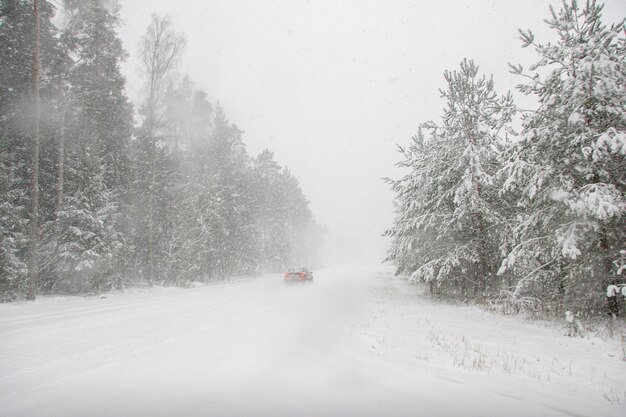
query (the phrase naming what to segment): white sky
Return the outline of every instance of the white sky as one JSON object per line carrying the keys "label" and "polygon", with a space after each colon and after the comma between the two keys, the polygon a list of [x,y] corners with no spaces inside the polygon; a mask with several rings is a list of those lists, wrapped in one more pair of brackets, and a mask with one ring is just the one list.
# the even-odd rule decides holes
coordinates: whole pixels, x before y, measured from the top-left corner
{"label": "white sky", "polygon": [[[421,122],[440,117],[444,104],[437,89],[444,87],[443,71],[456,69],[464,57],[473,58],[485,74],[493,74],[497,91],[504,92],[520,81],[508,73],[507,62],[520,63],[527,67],[536,60],[532,51],[521,48],[517,28],[532,28],[541,41],[550,35],[543,20],[547,17],[549,3],[559,7],[560,1],[534,0],[343,1],[337,0],[120,0],[123,24],[120,33],[130,57],[124,68],[131,98],[138,98],[140,81],[136,56],[139,42],[153,12],[170,15],[176,29],[187,34],[187,47],[180,71],[190,75],[196,86],[205,90],[211,100],[221,102],[230,120],[245,131],[244,140],[252,156],[266,148],[273,150],[279,163],[288,166],[299,180],[317,220],[329,227],[333,260],[367,260],[378,263],[384,256],[386,242],[380,236],[393,220],[392,194],[381,177],[398,177],[396,144],[407,144]],[[611,24],[626,16],[626,0],[607,0],[603,21]]]}

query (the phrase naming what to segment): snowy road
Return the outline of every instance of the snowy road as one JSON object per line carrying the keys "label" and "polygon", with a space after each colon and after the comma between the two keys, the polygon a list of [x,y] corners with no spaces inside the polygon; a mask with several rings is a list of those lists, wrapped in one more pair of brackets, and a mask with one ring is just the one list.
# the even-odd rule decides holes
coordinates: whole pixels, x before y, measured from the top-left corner
{"label": "snowy road", "polygon": [[45,298],[33,303],[0,304],[0,416],[243,416],[248,415],[289,416],[462,416],[618,416],[626,405],[626,362],[622,362],[618,342],[566,338],[553,329],[511,318],[491,315],[475,308],[437,305],[415,295],[415,290],[383,268],[345,268],[315,271],[315,284],[285,285],[279,276],[267,276],[188,289],[157,289],[112,295],[105,298]]}

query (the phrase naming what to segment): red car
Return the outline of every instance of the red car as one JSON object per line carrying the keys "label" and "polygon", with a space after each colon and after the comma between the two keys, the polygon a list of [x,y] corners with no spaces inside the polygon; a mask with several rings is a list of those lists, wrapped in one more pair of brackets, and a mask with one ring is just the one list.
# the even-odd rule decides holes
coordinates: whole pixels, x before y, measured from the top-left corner
{"label": "red car", "polygon": [[284,279],[286,283],[293,282],[313,282],[313,273],[305,268],[289,268],[284,274]]}

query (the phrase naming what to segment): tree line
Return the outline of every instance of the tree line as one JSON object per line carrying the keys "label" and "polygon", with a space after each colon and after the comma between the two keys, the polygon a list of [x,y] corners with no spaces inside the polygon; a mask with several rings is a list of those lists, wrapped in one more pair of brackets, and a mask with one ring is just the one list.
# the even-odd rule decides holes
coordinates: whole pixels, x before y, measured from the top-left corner
{"label": "tree line", "polygon": [[[145,89],[142,103],[135,109],[125,93],[126,83],[119,66],[128,57],[116,32],[120,24],[119,7],[113,0],[65,0],[61,3],[41,0],[0,0],[0,207],[0,300],[6,301],[42,293],[92,293],[140,283],[184,285],[191,281],[204,281],[242,274],[279,270],[292,263],[312,264],[318,261],[316,252],[325,230],[314,221],[309,204],[295,177],[277,162],[269,149],[252,158],[247,152],[240,129],[228,119],[220,103],[214,103],[187,77],[178,76],[178,65],[185,48],[185,36],[175,31],[169,18],[154,15],[141,41],[140,54]],[[55,18],[58,4],[62,6],[61,18]],[[40,85],[36,95],[32,85]],[[40,54],[40,63],[32,64]]]}
{"label": "tree line", "polygon": [[509,64],[511,72],[520,77],[519,91],[536,99],[537,108],[523,111],[515,105],[511,94],[497,94],[493,79],[480,74],[478,66],[471,60],[463,60],[458,70],[444,72],[447,87],[439,92],[446,103],[440,122],[424,122],[409,145],[400,148],[403,158],[399,165],[405,173],[400,179],[388,181],[396,195],[396,217],[393,225],[386,233],[393,241],[386,260],[395,263],[398,273],[409,274],[412,280],[426,282],[435,295],[482,302],[507,312],[530,310],[562,315],[565,309],[591,316],[602,311],[603,293],[607,284],[614,280],[626,283],[626,89],[626,41],[623,21],[609,27],[602,22],[602,4],[590,0],[580,7],[576,1],[568,1],[558,10],[551,8],[547,22],[557,41],[541,43],[531,31],[520,31],[522,46],[535,49],[538,59],[527,68]]}

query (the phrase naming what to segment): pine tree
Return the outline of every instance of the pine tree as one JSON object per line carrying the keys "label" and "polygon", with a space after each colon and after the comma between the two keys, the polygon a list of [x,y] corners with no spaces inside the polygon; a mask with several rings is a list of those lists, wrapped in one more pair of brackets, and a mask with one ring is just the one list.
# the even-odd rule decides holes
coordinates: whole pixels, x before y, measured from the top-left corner
{"label": "pine tree", "polygon": [[400,272],[408,272],[416,279],[442,284],[449,283],[459,288],[463,299],[468,295],[471,281],[475,294],[481,294],[492,281],[491,276],[495,275],[494,254],[498,253],[498,232],[503,222],[498,195],[497,173],[500,167],[506,132],[515,110],[510,95],[498,96],[491,79],[478,75],[478,67],[471,61],[463,60],[460,71],[444,72],[448,87],[440,93],[447,101],[441,125],[429,122],[422,125],[431,135],[424,137],[421,129],[408,148],[400,148],[405,158],[399,165],[409,169],[409,173],[397,181],[391,181],[392,189],[397,193],[398,213],[393,227],[386,234],[394,239],[387,259],[395,262]]}
{"label": "pine tree", "polygon": [[[2,232],[0,255],[0,287],[7,291],[1,298],[11,299],[26,293],[26,270],[29,218],[28,209],[32,201],[28,191],[33,178],[31,160],[38,160],[38,190],[46,190],[48,186],[46,167],[51,163],[46,152],[55,129],[55,104],[58,93],[58,80],[54,77],[63,61],[57,43],[55,26],[51,23],[55,10],[49,2],[41,1],[38,8],[40,41],[40,80],[39,87],[41,107],[38,139],[41,157],[34,157],[33,150],[29,145],[32,137],[33,116],[34,38],[34,1],[2,0],[0,4],[0,75],[0,168],[2,172],[0,180],[0,228]],[[47,219],[48,209],[44,192],[38,200],[37,219]],[[33,284],[28,290],[30,299],[39,290],[34,278]],[[31,272],[37,273],[39,268],[33,267]],[[33,248],[34,255],[38,255],[39,250]]]}
{"label": "pine tree", "polygon": [[[268,150],[253,165],[243,143],[241,130],[228,121],[222,107],[214,108],[203,91],[196,91],[188,77],[175,83],[175,66],[184,45],[184,36],[173,32],[169,19],[155,16],[143,40],[141,53],[146,73],[147,95],[140,112],[143,122],[132,138],[133,110],[124,92],[125,82],[119,67],[126,55],[116,34],[119,24],[119,7],[115,0],[63,0],[64,20],[59,30],[50,22],[55,13],[52,3],[40,0],[39,12],[41,51],[41,124],[38,136],[40,157],[28,146],[32,133],[33,78],[37,79],[34,63],[34,0],[0,0],[0,119],[0,302],[40,291],[68,293],[98,292],[123,285],[136,274],[154,282],[182,285],[192,280],[204,280],[257,271],[260,266],[276,269],[296,259],[303,259],[320,234],[296,178],[276,163]],[[40,267],[29,268],[42,278],[36,287],[27,288],[28,244],[39,244],[37,250],[30,249],[41,260]],[[43,225],[34,238],[28,238],[30,202],[29,191],[37,191],[39,207],[34,212]],[[289,236],[300,236],[298,245],[291,244]]]}
{"label": "pine tree", "polygon": [[129,165],[128,153],[132,124],[132,109],[124,93],[125,81],[118,66],[126,56],[116,32],[119,23],[118,8],[114,2],[98,0],[83,1],[67,0],[65,6],[69,21],[63,37],[64,49],[69,53],[73,63],[64,74],[67,87],[64,95],[61,123],[63,127],[64,152],[59,157],[63,186],[62,201],[57,202],[55,215],[46,225],[46,286],[49,290],[62,288],[66,291],[83,291],[108,285],[113,280],[112,259],[118,255],[122,237],[120,231],[120,198],[127,192]]}
{"label": "pine tree", "polygon": [[[98,159],[85,154],[78,164],[71,164],[68,177],[75,183],[79,178],[85,181],[80,187],[80,192],[73,192],[68,194],[63,208],[55,221],[49,223],[47,232],[54,237],[46,242],[45,251],[51,255],[46,266],[49,274],[47,283],[47,291],[75,294],[75,293],[96,292],[118,288],[122,285],[119,275],[115,274],[116,261],[124,245],[123,237],[117,226],[120,215],[115,193],[106,188],[104,170]],[[76,169],[71,165],[77,165]]]}
{"label": "pine tree", "polygon": [[256,264],[255,228],[254,224],[250,183],[250,161],[241,137],[242,133],[236,126],[228,121],[222,107],[217,103],[214,121],[214,128],[210,138],[209,147],[210,158],[206,162],[209,175],[213,178],[210,193],[217,203],[216,214],[218,221],[214,226],[213,234],[217,242],[216,255],[217,262],[214,269],[218,276],[227,276],[233,273],[243,273],[252,271]]}
{"label": "pine tree", "polygon": [[281,180],[280,193],[285,202],[284,209],[285,216],[281,226],[285,229],[282,233],[290,243],[288,260],[291,265],[308,265],[311,260],[311,255],[315,252],[314,243],[317,236],[311,230],[314,226],[313,217],[309,206],[309,202],[303,192],[297,179],[286,166],[281,173]]}
{"label": "pine tree", "polygon": [[71,86],[70,95],[74,114],[71,116],[73,120],[72,133],[89,141],[94,153],[102,160],[106,187],[113,189],[127,188],[129,180],[128,143],[131,135],[133,110],[125,93],[125,79],[121,73],[120,64],[128,57],[116,32],[120,24],[119,7],[114,0],[66,0],[65,9],[71,20],[64,38],[75,61],[69,75]]}
{"label": "pine tree", "polygon": [[551,18],[546,22],[558,35],[556,43],[538,43],[531,31],[520,31],[524,47],[533,46],[540,58],[531,68],[529,74],[520,66],[512,66],[512,72],[528,78],[527,83],[519,86],[520,91],[538,98],[539,108],[524,118],[522,139],[516,145],[506,169],[507,178],[504,189],[519,194],[519,204],[523,210],[515,229],[515,245],[502,265],[501,272],[510,270],[521,275],[515,291],[517,295],[533,290],[557,294],[591,294],[600,289],[621,265],[620,251],[624,250],[626,199],[626,113],[624,106],[626,95],[626,40],[623,35],[624,22],[608,27],[601,22],[602,6],[593,1],[587,2],[582,9],[574,1],[564,4],[560,11],[551,10]]}
{"label": "pine tree", "polygon": [[166,120],[166,132],[173,157],[174,181],[170,187],[168,233],[164,249],[166,262],[164,277],[168,282],[183,284],[192,280],[205,281],[211,274],[211,261],[214,255],[214,247],[219,246],[211,232],[211,225],[220,221],[215,216],[216,202],[210,192],[212,180],[206,169],[207,162],[211,156],[209,149],[209,138],[212,125],[213,107],[208,101],[204,92],[194,90],[189,78],[184,78],[178,87],[168,92],[168,108],[164,115]]}
{"label": "pine tree", "polygon": [[258,254],[261,269],[267,272],[271,271],[275,272],[283,270],[288,266],[291,260],[291,254],[290,242],[297,240],[287,234],[286,226],[289,215],[287,207],[291,202],[292,196],[283,193],[283,177],[281,173],[281,168],[274,159],[274,154],[268,150],[264,150],[253,160],[253,186],[255,214],[255,223],[257,227],[258,241]]}
{"label": "pine tree", "polygon": [[[27,242],[25,229],[26,209],[24,203],[26,195],[25,190],[19,187],[19,181],[16,181],[9,157],[8,149],[1,149],[0,154],[0,192],[2,196],[0,203],[0,302],[12,300],[16,298],[25,291],[26,275],[28,271],[23,256]],[[2,143],[6,143],[3,138]]]}

